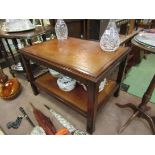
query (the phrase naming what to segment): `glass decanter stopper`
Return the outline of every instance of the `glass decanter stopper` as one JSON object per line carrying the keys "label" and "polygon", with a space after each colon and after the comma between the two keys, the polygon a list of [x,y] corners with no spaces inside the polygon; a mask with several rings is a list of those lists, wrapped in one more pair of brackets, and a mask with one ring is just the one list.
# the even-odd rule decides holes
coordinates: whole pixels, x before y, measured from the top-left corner
{"label": "glass decanter stopper", "polygon": [[117,50],[117,48],[118,48],[120,44],[120,40],[119,35],[115,22],[115,20],[110,20],[110,21],[107,27],[100,40],[100,47],[105,51],[111,52]]}
{"label": "glass decanter stopper", "polygon": [[65,24],[64,20],[60,19],[58,19],[56,23],[55,28],[56,35],[58,40],[62,40],[67,39],[68,35],[68,29],[66,23]]}

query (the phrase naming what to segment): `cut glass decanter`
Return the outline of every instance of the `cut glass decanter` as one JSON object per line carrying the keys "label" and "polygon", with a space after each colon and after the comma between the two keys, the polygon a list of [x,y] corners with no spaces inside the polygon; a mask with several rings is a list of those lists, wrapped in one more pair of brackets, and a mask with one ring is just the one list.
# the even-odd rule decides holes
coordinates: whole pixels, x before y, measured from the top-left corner
{"label": "cut glass decanter", "polygon": [[107,27],[100,40],[100,46],[104,51],[113,52],[111,51],[116,51],[120,44],[120,40],[119,35],[115,22],[115,20],[110,20],[110,21]]}
{"label": "cut glass decanter", "polygon": [[68,29],[66,23],[65,24],[64,20],[60,19],[58,19],[56,23],[55,28],[56,35],[58,40],[62,40],[67,39],[68,35]]}

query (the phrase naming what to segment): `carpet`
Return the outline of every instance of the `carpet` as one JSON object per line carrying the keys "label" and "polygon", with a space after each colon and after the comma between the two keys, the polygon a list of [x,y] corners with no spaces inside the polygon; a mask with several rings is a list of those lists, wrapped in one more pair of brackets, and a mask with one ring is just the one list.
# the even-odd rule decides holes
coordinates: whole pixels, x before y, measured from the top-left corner
{"label": "carpet", "polygon": [[[155,73],[155,54],[148,54],[146,59],[143,59],[139,65],[132,67],[130,71],[128,73],[125,80],[122,82],[125,84],[130,85],[130,86],[127,92],[137,96],[140,97],[142,97],[150,83]],[[155,90],[153,93],[150,101],[154,103],[155,103]]]}
{"label": "carpet", "polygon": [[[20,114],[19,107],[23,107],[36,126],[37,123],[32,112],[32,108],[29,102],[32,102],[36,108],[40,110],[48,117],[54,122],[54,119],[50,112],[44,107],[44,103],[45,104],[59,114],[68,121],[76,128],[82,131],[86,131],[86,119],[81,115],[62,103],[57,101],[52,97],[43,92],[36,96],[34,96],[30,85],[20,73],[18,78],[22,85],[23,89],[20,95],[15,99],[11,101],[7,101],[0,99],[0,126],[5,133],[9,135],[28,135],[32,131],[32,127],[28,121],[24,119],[20,127],[18,130],[12,129],[7,129],[6,122],[13,120]],[[94,135],[117,135],[118,130],[126,121],[133,112],[129,109],[121,109],[116,106],[115,103],[125,104],[130,102],[131,103],[139,104],[141,100],[140,98],[122,91],[121,90],[119,97],[115,98],[114,96],[110,98],[106,105],[99,110],[96,118],[95,129]],[[152,134],[148,124],[144,119],[135,118],[127,128],[120,134],[125,135],[141,135],[141,134],[145,135]],[[149,103],[152,109],[149,112],[150,114],[155,115],[155,107],[153,104]],[[4,72],[11,77],[9,74],[8,69],[5,69]]]}

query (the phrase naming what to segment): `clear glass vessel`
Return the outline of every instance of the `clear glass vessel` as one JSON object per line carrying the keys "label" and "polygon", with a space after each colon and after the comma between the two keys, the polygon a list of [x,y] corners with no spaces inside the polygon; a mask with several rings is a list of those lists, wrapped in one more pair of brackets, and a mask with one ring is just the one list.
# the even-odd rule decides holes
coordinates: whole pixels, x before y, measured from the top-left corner
{"label": "clear glass vessel", "polygon": [[100,40],[100,47],[105,51],[111,52],[117,50],[117,48],[118,48],[120,44],[120,40],[119,35],[115,22],[115,20],[110,20],[110,21]]}
{"label": "clear glass vessel", "polygon": [[58,19],[56,23],[55,28],[56,35],[58,40],[62,40],[67,39],[68,35],[68,29],[66,23],[65,24],[64,20],[60,19]]}

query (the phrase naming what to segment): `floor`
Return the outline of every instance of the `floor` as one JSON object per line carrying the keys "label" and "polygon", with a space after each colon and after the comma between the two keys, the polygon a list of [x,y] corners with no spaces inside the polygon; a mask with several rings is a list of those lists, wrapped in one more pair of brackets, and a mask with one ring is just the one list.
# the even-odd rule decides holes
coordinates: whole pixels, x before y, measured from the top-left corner
{"label": "floor", "polygon": [[[122,82],[130,86],[127,92],[131,94],[135,95],[139,97],[142,97],[144,93],[149,85],[151,80],[153,77],[155,73],[155,54],[148,54],[146,59],[142,59],[141,63],[139,65],[132,67],[128,74],[127,75],[126,79]],[[151,102],[155,103],[155,90],[152,95]]]}
{"label": "floor", "polygon": [[[56,100],[50,96],[42,92],[39,95],[35,96],[33,94],[31,88],[29,84],[23,77],[24,76],[18,76],[18,78],[21,83],[23,88],[21,94],[15,99],[11,101],[5,101],[1,99],[0,100],[0,124],[1,128],[5,131],[6,134],[23,135],[31,134],[29,133],[33,130],[31,126],[26,119],[24,119],[19,129],[7,129],[6,124],[8,122],[14,120],[18,116],[16,115],[20,115],[19,108],[21,105],[25,109],[29,116],[35,124],[36,125],[38,124],[37,123],[33,115],[32,108],[29,103],[30,101],[33,104],[45,114],[53,120],[49,111],[42,105],[45,104],[47,105],[63,116],[77,128],[81,130],[85,131],[86,127],[86,119],[82,116]],[[92,134],[99,135],[117,135],[118,130],[125,122],[131,114],[133,112],[128,109],[121,109],[116,106],[115,103],[119,103],[124,104],[129,102],[137,104],[140,103],[141,99],[137,97],[127,93],[123,91],[121,91],[120,95],[118,98],[112,97],[110,99],[106,105],[102,108],[100,110],[97,116],[96,121],[96,129],[94,133]],[[126,129],[125,131],[120,134],[131,135],[140,135],[138,134],[146,135],[151,134],[150,128],[149,127],[146,121],[142,119],[136,118]],[[155,115],[155,107],[153,104],[149,103],[149,104],[152,108],[150,112],[153,115]],[[9,75],[8,70],[4,70],[5,73]]]}

